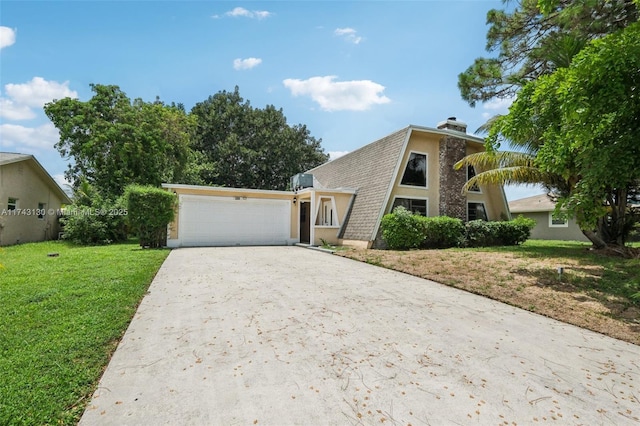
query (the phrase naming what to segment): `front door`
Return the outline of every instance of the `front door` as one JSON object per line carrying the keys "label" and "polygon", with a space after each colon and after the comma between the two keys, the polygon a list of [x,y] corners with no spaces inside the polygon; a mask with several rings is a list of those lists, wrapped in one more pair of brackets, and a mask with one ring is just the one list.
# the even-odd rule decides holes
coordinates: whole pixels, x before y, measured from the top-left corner
{"label": "front door", "polygon": [[300,242],[308,244],[310,243],[310,202],[300,202]]}

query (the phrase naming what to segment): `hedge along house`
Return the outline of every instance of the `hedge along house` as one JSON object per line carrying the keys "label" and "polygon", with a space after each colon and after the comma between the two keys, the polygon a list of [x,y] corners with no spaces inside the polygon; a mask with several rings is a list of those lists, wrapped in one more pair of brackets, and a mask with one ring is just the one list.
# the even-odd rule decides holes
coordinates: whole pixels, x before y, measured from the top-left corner
{"label": "hedge along house", "polygon": [[167,243],[169,247],[192,246],[259,245],[286,245],[300,242],[315,245],[326,243],[368,247],[384,247],[379,226],[383,216],[399,205],[427,216],[445,215],[459,218],[465,221],[475,219],[498,220],[510,217],[506,200],[502,187],[479,187],[464,194],[461,189],[474,169],[454,170],[453,165],[468,154],[484,150],[484,140],[466,134],[466,125],[453,117],[432,128],[411,125],[298,176],[292,183],[293,191],[275,191],[168,184],[162,186],[178,195],[179,203],[175,219],[169,226]]}
{"label": "hedge along house", "polygon": [[0,245],[8,245],[57,239],[59,230],[58,214],[63,204],[70,204],[71,200],[33,155],[0,152]]}

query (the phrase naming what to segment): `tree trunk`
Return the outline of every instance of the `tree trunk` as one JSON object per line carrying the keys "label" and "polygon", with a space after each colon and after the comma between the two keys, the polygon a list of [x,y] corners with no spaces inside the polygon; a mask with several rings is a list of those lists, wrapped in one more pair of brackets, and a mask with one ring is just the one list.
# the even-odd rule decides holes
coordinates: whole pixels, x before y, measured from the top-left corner
{"label": "tree trunk", "polygon": [[607,243],[600,236],[596,231],[590,230],[581,229],[582,233],[592,242],[594,248],[597,249],[602,249],[607,247]]}

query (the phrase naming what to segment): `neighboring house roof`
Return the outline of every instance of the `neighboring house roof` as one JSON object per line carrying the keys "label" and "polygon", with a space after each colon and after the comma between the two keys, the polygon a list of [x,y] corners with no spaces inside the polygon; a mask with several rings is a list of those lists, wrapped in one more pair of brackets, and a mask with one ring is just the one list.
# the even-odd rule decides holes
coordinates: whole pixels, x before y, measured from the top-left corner
{"label": "neighboring house roof", "polygon": [[410,125],[404,128],[338,158],[306,172],[314,175],[314,186],[317,182],[324,188],[338,188],[343,187],[358,188],[354,201],[340,238],[351,240],[361,240],[370,241],[375,239],[378,225],[391,192],[395,178],[401,165],[402,157],[410,136],[413,131],[461,137],[482,146],[484,142],[483,139],[465,133],[452,130]]}
{"label": "neighboring house roof", "polygon": [[549,212],[555,210],[555,203],[551,200],[547,194],[538,195],[515,200],[509,202],[509,208],[512,213],[539,212]]}
{"label": "neighboring house roof", "polygon": [[22,154],[16,153],[0,152],[0,165],[8,164],[12,163],[26,160],[32,157],[31,155]]}
{"label": "neighboring house roof", "polygon": [[48,185],[51,189],[59,195],[63,204],[70,204],[71,202],[70,198],[37,160],[33,155],[16,153],[0,152],[0,166],[6,165],[23,161],[31,161],[36,170],[40,174],[43,179],[43,182]]}

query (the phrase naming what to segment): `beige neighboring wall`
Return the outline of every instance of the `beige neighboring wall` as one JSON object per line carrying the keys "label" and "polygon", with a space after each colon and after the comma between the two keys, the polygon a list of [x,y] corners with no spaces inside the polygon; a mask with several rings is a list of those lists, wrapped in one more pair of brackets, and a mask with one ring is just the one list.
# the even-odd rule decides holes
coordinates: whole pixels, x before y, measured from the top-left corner
{"label": "beige neighboring wall", "polygon": [[573,218],[567,220],[567,225],[551,227],[550,224],[550,217],[551,212],[523,212],[512,214],[515,216],[521,215],[535,220],[536,224],[531,233],[531,239],[554,240],[564,240],[589,242],[580,229],[576,222]]}
{"label": "beige neighboring wall", "polygon": [[[64,198],[59,188],[54,188],[51,183],[52,179],[32,158],[26,160],[0,165],[0,245],[10,245],[20,243],[43,241],[58,238],[59,226],[57,213],[62,206],[63,202],[69,202],[68,198]],[[8,198],[14,198],[18,199],[17,208],[23,214],[15,215],[8,212]],[[42,218],[37,217],[38,204],[43,202],[46,212]]]}

